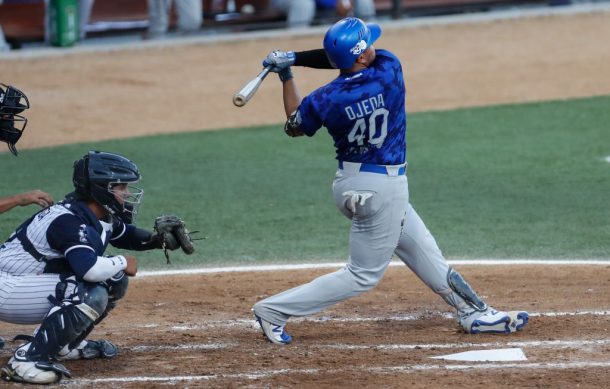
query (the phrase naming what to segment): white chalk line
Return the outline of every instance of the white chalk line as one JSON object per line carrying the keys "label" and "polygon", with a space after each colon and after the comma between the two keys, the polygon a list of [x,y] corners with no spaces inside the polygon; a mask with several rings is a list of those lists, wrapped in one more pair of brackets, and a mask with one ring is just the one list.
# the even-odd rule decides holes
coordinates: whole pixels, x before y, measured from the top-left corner
{"label": "white chalk line", "polygon": [[363,349],[361,350],[371,349],[389,351],[393,350],[438,349],[464,349],[473,347],[482,348],[505,348],[510,347],[533,348],[579,348],[585,346],[593,347],[600,346],[598,347],[610,345],[610,339],[601,339],[597,340],[563,340],[541,341],[520,341],[498,342],[472,343],[474,342],[452,343],[420,344],[387,344],[365,345],[336,344],[318,345],[313,347],[336,349],[355,350]]}
{"label": "white chalk line", "polygon": [[134,352],[139,352],[143,353],[161,351],[170,351],[193,350],[214,350],[230,348],[238,346],[238,343],[204,343],[202,344],[184,344],[172,346],[144,345],[135,346],[131,347],[122,347],[122,349],[130,350]]}
{"label": "white chalk line", "polygon": [[[161,376],[110,377],[106,378],[66,380],[62,382],[66,385],[78,385],[98,383],[106,383],[152,382],[206,381],[222,379],[229,380],[241,379],[252,380],[272,377],[281,375],[302,374],[312,375],[317,374],[331,375],[345,372],[351,369],[329,369],[313,368],[311,369],[291,369],[263,370],[243,373],[199,375]],[[368,372],[380,374],[397,373],[412,373],[422,371],[439,370],[483,370],[500,369],[504,370],[513,369],[541,369],[545,370],[556,369],[610,368],[610,361],[581,361],[579,362],[555,363],[503,363],[433,365],[427,364],[400,366],[382,366],[378,367],[364,366],[353,366],[351,370],[362,372]]]}
{"label": "white chalk line", "polygon": [[[314,348],[348,350],[379,350],[390,351],[415,350],[420,349],[424,350],[437,349],[466,349],[474,347],[481,348],[505,348],[510,347],[533,348],[553,348],[560,349],[588,347],[604,347],[610,344],[610,339],[584,340],[572,339],[574,340],[524,341],[490,342],[465,342],[455,343],[411,344],[380,344],[366,345],[344,344],[318,344],[308,345],[307,347]],[[131,347],[122,347],[121,349],[128,350],[138,353],[145,353],[163,351],[206,350],[232,349],[230,348],[242,347],[237,343],[228,342],[230,343],[214,343],[184,344],[171,346],[143,345]]]}
{"label": "white chalk line", "polygon": [[[345,266],[345,262],[335,262],[331,263],[289,264],[241,266],[220,267],[208,268],[194,268],[170,270],[144,271],[138,272],[136,279],[140,278],[148,277],[180,275],[213,274],[235,272],[254,272],[319,269],[334,268],[340,268]],[[519,266],[523,265],[560,266],[610,266],[610,259],[599,259],[595,260],[589,259],[465,259],[457,260],[447,260],[449,265],[470,265],[493,266]],[[390,263],[390,267],[399,266],[405,266],[403,262],[395,260]]]}
{"label": "white chalk line", "polygon": [[470,365],[420,365],[406,366],[384,367],[374,368],[376,367],[363,367],[364,370],[383,372],[408,372],[414,370],[441,370],[445,369],[450,370],[477,370],[481,369],[485,370],[490,369],[510,369],[515,368],[520,370],[523,369],[563,369],[605,367],[610,366],[610,361],[581,361],[579,362],[555,363],[511,363],[507,364],[493,363]]}

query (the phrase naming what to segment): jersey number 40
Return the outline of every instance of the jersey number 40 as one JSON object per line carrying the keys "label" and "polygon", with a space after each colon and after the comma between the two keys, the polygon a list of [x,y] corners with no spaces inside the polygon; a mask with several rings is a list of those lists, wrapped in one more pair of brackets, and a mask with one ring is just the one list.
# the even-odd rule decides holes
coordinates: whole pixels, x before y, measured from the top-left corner
{"label": "jersey number 40", "polygon": [[358,146],[363,146],[365,142],[380,148],[384,141],[387,135],[387,122],[389,111],[384,108],[376,108],[368,118],[363,117],[358,119],[354,124],[348,135],[348,141],[352,143],[356,142]]}

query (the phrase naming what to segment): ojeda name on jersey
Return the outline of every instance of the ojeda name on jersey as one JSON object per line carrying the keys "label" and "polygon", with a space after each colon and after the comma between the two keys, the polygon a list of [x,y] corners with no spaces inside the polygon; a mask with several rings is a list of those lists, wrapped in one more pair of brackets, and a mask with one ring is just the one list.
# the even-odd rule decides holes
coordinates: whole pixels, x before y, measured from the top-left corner
{"label": "ojeda name on jersey", "polygon": [[345,107],[344,109],[349,119],[352,120],[363,117],[372,113],[378,108],[385,106],[382,94],[378,94],[378,95],[359,101],[355,104]]}

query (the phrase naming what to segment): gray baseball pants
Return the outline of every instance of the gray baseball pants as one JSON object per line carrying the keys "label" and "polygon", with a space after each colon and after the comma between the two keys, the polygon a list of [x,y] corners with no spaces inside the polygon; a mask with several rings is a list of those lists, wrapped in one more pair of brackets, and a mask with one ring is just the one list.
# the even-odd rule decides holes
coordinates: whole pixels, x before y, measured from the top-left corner
{"label": "gray baseball pants", "polygon": [[[474,311],[465,301],[451,290],[447,282],[448,265],[434,238],[409,202],[408,185],[406,175],[394,176],[355,171],[347,168],[337,171],[333,185],[333,189],[336,205],[344,215],[352,220],[349,241],[349,256],[346,266],[332,273],[321,276],[308,283],[285,291],[260,301],[254,305],[254,313],[274,325],[284,325],[290,317],[311,315],[339,302],[358,295],[376,286],[382,278],[394,253],[423,281],[423,282],[461,314]],[[365,197],[363,204],[359,203]]]}
{"label": "gray baseball pants", "polygon": [[396,170],[390,175],[358,171],[359,164],[347,164],[337,171],[333,184],[333,192],[336,205],[342,213],[352,220],[349,238],[349,257],[345,267],[337,271],[317,278],[311,282],[291,289],[258,302],[254,307],[255,314],[274,324],[283,324],[292,316],[306,316],[320,311],[331,305],[362,293],[374,287],[381,279],[391,259],[399,240],[403,226],[408,203],[408,187],[406,175],[398,175]]}

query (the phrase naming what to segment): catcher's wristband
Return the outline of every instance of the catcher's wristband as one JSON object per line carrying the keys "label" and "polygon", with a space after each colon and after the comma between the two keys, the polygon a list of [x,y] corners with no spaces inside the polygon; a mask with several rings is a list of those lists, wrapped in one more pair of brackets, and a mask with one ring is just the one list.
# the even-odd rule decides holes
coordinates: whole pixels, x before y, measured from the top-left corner
{"label": "catcher's wristband", "polygon": [[278,72],[278,75],[281,81],[284,82],[294,78],[293,74],[290,67],[288,67]]}

